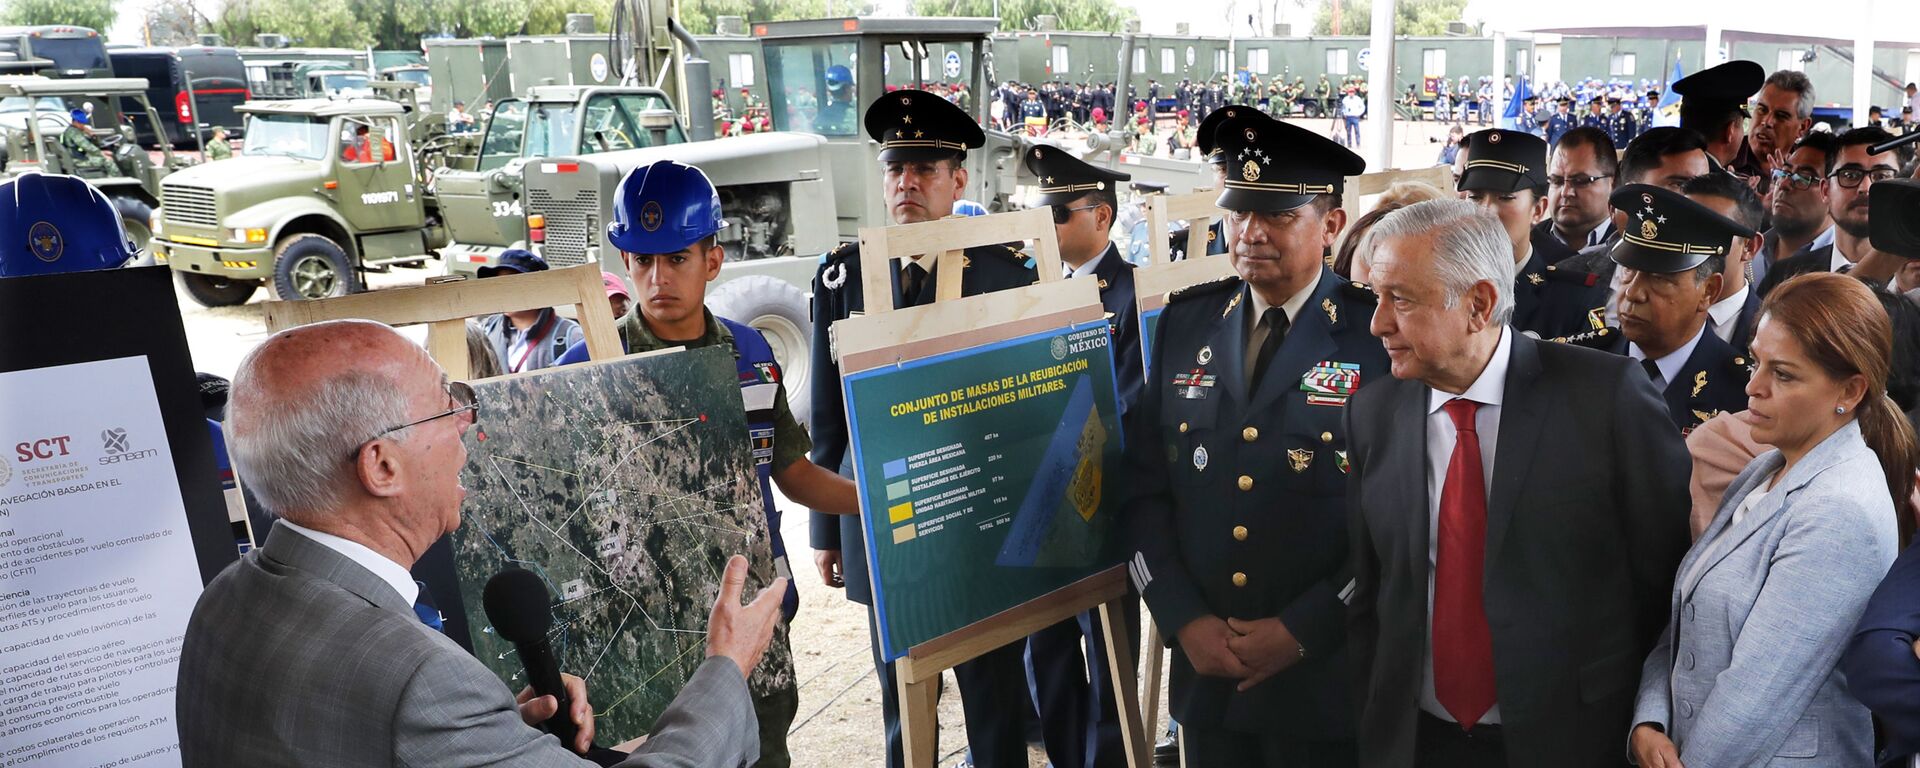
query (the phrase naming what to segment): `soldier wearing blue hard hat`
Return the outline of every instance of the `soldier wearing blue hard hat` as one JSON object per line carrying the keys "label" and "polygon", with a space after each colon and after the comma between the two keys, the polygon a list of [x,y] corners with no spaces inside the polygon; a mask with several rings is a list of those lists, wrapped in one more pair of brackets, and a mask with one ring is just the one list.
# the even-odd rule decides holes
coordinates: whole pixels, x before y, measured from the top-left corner
{"label": "soldier wearing blue hard hat", "polygon": [[[721,316],[705,305],[708,284],[719,277],[725,251],[718,238],[727,226],[717,191],[702,170],[675,161],[663,160],[631,170],[617,187],[607,238],[619,251],[634,288],[632,308],[618,322],[616,329],[627,354],[676,347],[728,346],[735,360],[777,573],[790,578],[783,602],[783,619],[790,623],[798,608],[797,583],[793,579],[772,486],[788,498],[823,512],[858,518],[858,498],[853,482],[808,461],[811,440],[790,409],[782,367],[762,333],[747,325]],[[797,712],[798,696],[790,674],[782,689],[754,693],[755,708],[761,727],[761,765],[788,765],[786,733]],[[557,361],[561,365],[588,360],[585,342],[576,345]]]}
{"label": "soldier wearing blue hard hat", "polygon": [[[965,164],[967,150],[983,146],[986,137],[972,116],[940,95],[904,88],[874,100],[863,117],[868,136],[879,145],[879,180],[892,224],[922,223],[951,216],[968,189],[969,172]],[[851,477],[851,455],[842,399],[840,372],[827,331],[834,322],[865,311],[860,248],[851,242],[823,255],[813,285],[813,329],[811,379],[813,462]],[[982,768],[1028,765],[1019,709],[1007,704],[1027,696],[1020,643],[1015,641],[955,667],[973,762]],[[811,521],[812,546],[823,584],[846,589],[848,598],[866,605],[872,602],[862,527],[858,518],[815,514]],[[998,245],[965,249],[960,294],[968,296],[1034,283],[1037,277],[1032,260],[1013,249]],[[887,265],[894,309],[934,302],[938,279],[916,261],[901,258]],[[889,768],[904,764],[894,666],[876,647],[872,656],[880,681]]]}
{"label": "soldier wearing blue hard hat", "polygon": [[0,183],[0,233],[6,233],[0,243],[0,277],[14,277],[117,268],[138,257],[138,251],[123,229],[121,216],[110,200],[97,189],[78,177],[30,172]]}
{"label": "soldier wearing blue hard hat", "polygon": [[851,70],[846,65],[832,65],[824,72],[825,95],[819,102],[820,106],[814,128],[819,133],[829,135],[853,135],[857,129],[857,101],[856,88]]}
{"label": "soldier wearing blue hard hat", "polygon": [[112,166],[111,161],[95,142],[88,130],[90,126],[90,116],[83,109],[75,109],[70,112],[70,123],[62,133],[58,141],[71,155],[76,168],[83,170],[109,170]]}

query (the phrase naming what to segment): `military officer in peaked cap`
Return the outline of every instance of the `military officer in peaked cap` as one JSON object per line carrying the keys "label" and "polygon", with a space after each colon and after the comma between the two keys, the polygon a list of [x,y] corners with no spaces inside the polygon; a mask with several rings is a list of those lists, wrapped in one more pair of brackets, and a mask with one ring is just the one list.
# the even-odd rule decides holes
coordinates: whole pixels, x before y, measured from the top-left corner
{"label": "military officer in peaked cap", "polygon": [[[880,174],[889,215],[894,224],[917,223],[947,217],[967,187],[966,150],[984,145],[984,133],[969,115],[944,98],[916,89],[888,92],[868,107],[863,123],[870,138],[879,143]],[[851,459],[838,364],[832,353],[831,324],[864,311],[858,244],[846,244],[823,256],[813,282],[812,411],[813,462],[851,477]],[[1018,710],[1005,704],[1026,697],[1020,646],[1015,642],[954,668],[961,690],[970,747],[977,766],[1025,766],[1026,756]],[[832,516],[816,512],[810,516],[811,538],[822,580],[830,587],[846,587],[848,599],[871,606],[872,600],[860,520],[858,516]],[[1033,283],[1037,276],[1031,259],[1002,245],[966,249],[962,295],[974,295]],[[894,669],[872,642],[887,736],[887,766],[896,768],[904,763]],[[889,264],[894,308],[931,303],[936,295],[934,276],[917,262]]]}
{"label": "military officer in peaked cap", "polygon": [[1699,132],[1707,141],[1707,155],[1714,170],[1731,170],[1743,177],[1758,174],[1758,162],[1745,142],[1746,120],[1748,116],[1747,102],[1764,84],[1766,72],[1762,66],[1752,61],[1735,60],[1702,70],[1674,82],[1671,87],[1674,93],[1680,95],[1679,127]]}
{"label": "military officer in peaked cap", "polygon": [[1596,276],[1555,264],[1575,254],[1550,233],[1536,229],[1532,224],[1544,214],[1547,206],[1546,143],[1532,134],[1489,128],[1466,136],[1467,160],[1457,186],[1461,198],[1470,200],[1497,215],[1510,237],[1518,267],[1515,280],[1515,304],[1511,324],[1517,329],[1542,338],[1569,335],[1600,327],[1607,296],[1607,284]]}
{"label": "military officer in peaked cap", "polygon": [[1721,412],[1746,410],[1750,361],[1707,328],[1708,309],[1718,295],[1734,241],[1755,236],[1754,231],[1687,197],[1661,187],[1636,183],[1616,190],[1608,201],[1615,209],[1628,213],[1627,225],[1609,256],[1620,265],[1622,279],[1619,297],[1620,329],[1607,328],[1571,337],[1567,341],[1635,358],[1661,392],[1676,426],[1684,434]]}
{"label": "military officer in peaked cap", "polygon": [[1633,113],[1623,107],[1621,98],[1617,96],[1609,96],[1606,101],[1611,111],[1607,118],[1606,129],[1615,146],[1624,148],[1641,132]]}
{"label": "military officer in peaked cap", "polygon": [[[1066,277],[1095,279],[1110,327],[1120,412],[1124,416],[1138,398],[1144,381],[1132,266],[1108,237],[1117,211],[1117,189],[1132,178],[1128,174],[1093,166],[1056,147],[1041,144],[1026,151],[1024,167],[1038,179],[1037,205],[1051,208]],[[1103,635],[1089,612],[1030,635],[1027,661],[1048,755],[1055,766],[1108,766],[1125,764],[1124,746],[1108,669]],[[1131,637],[1138,637],[1138,610],[1127,616]],[[1083,637],[1089,652],[1083,656]]]}
{"label": "military officer in peaked cap", "polygon": [[[1243,104],[1230,104],[1212,112],[1199,125],[1196,132],[1195,144],[1203,161],[1207,163],[1211,172],[1213,189],[1220,190],[1227,175],[1218,146],[1214,140],[1214,133],[1222,122],[1228,119],[1253,116],[1266,117],[1266,113]],[[1216,220],[1210,225],[1206,234],[1206,255],[1226,253],[1226,244],[1222,237],[1222,222]],[[1185,259],[1189,228],[1183,227],[1170,234],[1170,262]]]}
{"label": "military officer in peaked cap", "polygon": [[1228,211],[1224,234],[1238,276],[1174,292],[1155,332],[1149,381],[1128,423],[1127,462],[1132,485],[1125,497],[1133,578],[1173,652],[1170,710],[1179,723],[1188,766],[1351,766],[1355,759],[1345,644],[1345,452],[1344,405],[1357,388],[1389,373],[1385,350],[1367,329],[1376,303],[1371,291],[1328,270],[1322,256],[1346,223],[1339,201],[1345,178],[1364,170],[1360,157],[1322,135],[1262,116],[1244,115],[1223,120],[1213,135],[1226,173],[1218,203]]}

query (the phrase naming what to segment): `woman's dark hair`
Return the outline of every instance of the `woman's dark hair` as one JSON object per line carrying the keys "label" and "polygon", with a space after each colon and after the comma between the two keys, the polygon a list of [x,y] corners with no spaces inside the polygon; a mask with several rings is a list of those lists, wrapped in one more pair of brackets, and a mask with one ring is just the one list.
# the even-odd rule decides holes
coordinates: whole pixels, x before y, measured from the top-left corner
{"label": "woman's dark hair", "polygon": [[1841,380],[1858,374],[1866,379],[1867,389],[1854,413],[1866,445],[1878,456],[1896,512],[1900,546],[1904,548],[1912,535],[1917,517],[1911,499],[1915,484],[1916,436],[1912,425],[1889,395],[1887,385],[1893,362],[1893,333],[1889,316],[1872,289],[1859,280],[1837,273],[1811,273],[1790,279],[1768,294],[1761,309],[1761,317],[1781,324],[1828,376]]}

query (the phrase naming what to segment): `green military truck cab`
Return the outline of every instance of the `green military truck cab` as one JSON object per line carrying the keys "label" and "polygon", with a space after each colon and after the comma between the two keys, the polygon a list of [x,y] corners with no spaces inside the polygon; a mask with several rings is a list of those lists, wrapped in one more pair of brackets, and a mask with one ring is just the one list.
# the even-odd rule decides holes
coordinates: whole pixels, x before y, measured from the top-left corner
{"label": "green military truck cab", "polygon": [[206,307],[244,303],[262,283],[270,282],[281,299],[318,299],[362,290],[360,273],[430,259],[445,241],[436,206],[426,192],[407,128],[408,109],[400,103],[374,99],[310,100],[252,103],[240,109],[248,118],[248,140],[244,155],[183,170],[165,180],[153,250],[175,270],[189,296]]}
{"label": "green military truck cab", "polygon": [[[0,179],[31,171],[79,176],[101,190],[115,204],[128,235],[141,250],[149,247],[150,225],[161,181],[178,163],[169,144],[160,144],[161,163],[156,165],[149,154],[133,141],[131,129],[98,128],[87,131],[109,161],[105,166],[85,162],[60,141],[70,122],[69,111],[85,102],[122,104],[142,110],[150,121],[160,119],[146,97],[147,81],[136,78],[53,79],[30,76],[0,76],[0,156]],[[96,115],[109,114],[96,109]]]}
{"label": "green military truck cab", "polygon": [[453,240],[442,251],[450,274],[468,275],[492,263],[506,248],[527,247],[527,230],[522,180],[523,167],[534,158],[567,156],[684,144],[688,141],[666,94],[653,88],[560,85],[531,87],[525,97],[499,101],[483,128],[474,154],[449,158],[452,167],[434,170],[434,188]]}

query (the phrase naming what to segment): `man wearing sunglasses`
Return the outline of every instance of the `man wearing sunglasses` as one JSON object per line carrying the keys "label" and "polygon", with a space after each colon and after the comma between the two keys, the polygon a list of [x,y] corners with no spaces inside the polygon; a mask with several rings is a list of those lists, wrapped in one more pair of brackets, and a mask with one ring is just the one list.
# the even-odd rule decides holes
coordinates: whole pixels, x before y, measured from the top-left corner
{"label": "man wearing sunglasses", "polygon": [[1898,177],[1897,157],[1891,152],[1875,155],[1870,152],[1871,146],[1894,138],[1883,129],[1869,126],[1851,129],[1837,138],[1835,151],[1829,156],[1826,169],[1826,189],[1829,213],[1834,223],[1834,240],[1831,245],[1813,249],[1774,264],[1760,288],[1762,298],[1779,284],[1795,276],[1811,272],[1836,272],[1852,274],[1874,285],[1883,286],[1893,279],[1905,259],[1875,250],[1870,241],[1870,194],[1874,184]]}
{"label": "man wearing sunglasses", "polygon": [[[1109,240],[1120,186],[1130,180],[1130,175],[1093,166],[1052,145],[1041,145],[1028,150],[1022,161],[1037,182],[1039,193],[1034,202],[1051,208],[1066,277],[1095,279],[1110,328],[1120,412],[1123,419],[1142,388],[1139,329],[1132,266]],[[1116,706],[1110,686],[1104,639],[1090,611],[1038,631],[1029,637],[1026,661],[1048,755],[1054,765],[1110,766],[1123,764],[1125,758]],[[1257,110],[1235,105],[1216,111],[1201,124],[1218,124],[1217,117],[1230,111],[1260,114]],[[1138,637],[1138,610],[1128,612],[1129,637]],[[1091,653],[1082,654],[1083,639]]]}
{"label": "man wearing sunglasses", "polygon": [[[968,186],[967,149],[985,146],[985,135],[970,115],[942,97],[919,90],[897,90],[871,103],[864,117],[866,132],[878,144],[882,190],[893,224],[929,222],[949,216]],[[813,283],[812,401],[812,461],[851,478],[851,459],[840,375],[829,331],[834,322],[864,311],[859,245],[847,243],[824,255]],[[1020,643],[1011,643],[955,667],[973,762],[981,767],[1026,765],[1026,751],[1018,709],[1006,703],[1026,697]],[[817,510],[810,517],[811,542],[822,581],[831,588],[845,587],[848,599],[870,606],[872,600],[861,521],[857,515],[829,515]],[[1038,278],[1031,259],[1002,245],[966,249],[960,294],[970,296],[1033,283]],[[888,768],[904,764],[893,662],[885,661],[871,635],[881,691]],[[894,308],[933,303],[937,280],[916,258],[903,265],[891,265]]]}
{"label": "man wearing sunglasses", "polygon": [[[478,407],[471,389],[448,378],[423,350],[382,323],[332,321],[282,331],[248,355],[236,376],[227,418],[234,464],[262,502],[280,516],[267,542],[221,572],[200,596],[181,644],[176,719],[186,766],[289,765],[385,766],[592,765],[578,756],[593,740],[592,712],[580,678],[564,678],[580,737],[566,745],[530,726],[556,714],[555,700],[523,690],[517,700],[491,671],[416,614],[419,589],[408,570],[433,544],[460,526],[464,437]],[[756,667],[777,623],[784,580],[778,579],[744,607],[739,603],[747,562],[736,555],[728,565],[707,632],[706,658],[628,765],[743,765],[756,757],[759,737],[744,676]]]}
{"label": "man wearing sunglasses", "polygon": [[1768,197],[1771,228],[1764,233],[1762,246],[1752,263],[1752,282],[1757,286],[1765,281],[1774,264],[1815,248],[1832,245],[1834,234],[1833,222],[1828,210],[1828,198],[1825,174],[1828,160],[1837,150],[1837,139],[1831,132],[1808,132],[1792,145],[1783,166],[1772,171],[1774,182],[1771,193]]}

